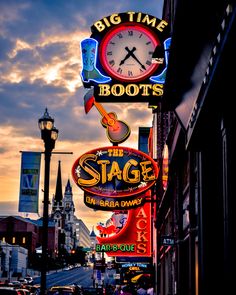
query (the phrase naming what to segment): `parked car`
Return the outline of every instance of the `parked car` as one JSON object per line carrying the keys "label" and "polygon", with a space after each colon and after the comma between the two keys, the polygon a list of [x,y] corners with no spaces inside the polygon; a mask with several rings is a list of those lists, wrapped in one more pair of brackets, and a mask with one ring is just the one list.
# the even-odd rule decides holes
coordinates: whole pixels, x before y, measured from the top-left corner
{"label": "parked car", "polygon": [[27,285],[28,283],[28,281],[24,278],[20,278],[18,281],[23,285]]}
{"label": "parked car", "polygon": [[54,286],[49,289],[47,293],[49,295],[55,295],[59,293],[61,295],[82,295],[82,291],[80,287],[75,285],[67,285],[63,286]]}
{"label": "parked car", "polygon": [[105,294],[104,291],[105,290],[101,287],[96,287],[98,288],[92,287],[83,287],[83,295],[101,295]]}
{"label": "parked car", "polygon": [[21,295],[31,295],[30,291],[27,289],[21,288],[23,289],[17,289],[15,290],[19,293],[16,294]]}
{"label": "parked car", "polygon": [[0,287],[0,295],[30,295],[30,291],[26,289],[20,289],[12,287]]}
{"label": "parked car", "polygon": [[27,276],[24,278],[27,282],[27,284],[32,284],[33,282],[33,277],[29,276]]}
{"label": "parked car", "polygon": [[36,285],[31,285],[29,289],[31,293],[31,294],[38,295],[40,294],[40,284],[34,284]]}
{"label": "parked car", "polygon": [[12,281],[8,283],[8,285],[16,288],[16,287],[20,288],[22,284],[21,282],[17,280],[18,281]]}

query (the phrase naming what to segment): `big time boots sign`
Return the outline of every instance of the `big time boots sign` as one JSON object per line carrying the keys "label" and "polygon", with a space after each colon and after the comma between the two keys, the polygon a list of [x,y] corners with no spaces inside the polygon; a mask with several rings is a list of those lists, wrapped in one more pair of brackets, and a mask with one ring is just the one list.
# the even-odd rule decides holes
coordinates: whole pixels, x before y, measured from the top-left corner
{"label": "big time boots sign", "polygon": [[83,68],[81,74],[83,83],[86,88],[94,87],[95,97],[97,101],[104,102],[149,102],[153,104],[157,103],[163,95],[166,72],[168,61],[168,53],[170,46],[169,27],[167,22],[150,15],[138,12],[129,11],[125,13],[115,13],[100,20],[94,23],[91,29],[92,33],[90,37],[85,39],[81,42],[81,48]]}

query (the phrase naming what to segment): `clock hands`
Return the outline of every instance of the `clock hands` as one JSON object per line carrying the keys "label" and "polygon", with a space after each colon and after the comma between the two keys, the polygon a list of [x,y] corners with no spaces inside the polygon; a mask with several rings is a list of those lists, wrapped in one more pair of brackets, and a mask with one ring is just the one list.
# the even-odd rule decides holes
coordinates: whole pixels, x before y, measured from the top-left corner
{"label": "clock hands", "polygon": [[[132,56],[141,66],[145,71],[146,69],[145,67],[134,54],[131,50],[130,51],[128,47],[125,47],[125,49],[129,52],[130,56]],[[135,46],[134,48],[136,49]]]}
{"label": "clock hands", "polygon": [[119,66],[123,65],[126,60],[131,56],[132,56],[133,53],[136,49],[134,46],[132,50],[127,49],[129,48],[127,47],[125,48],[128,52],[124,59],[120,61],[120,62]]}
{"label": "clock hands", "polygon": [[120,65],[122,65],[126,59],[128,59],[130,56],[134,58],[133,59],[137,61],[141,66],[141,69],[142,67],[145,71],[146,69],[144,65],[143,65],[133,52],[136,50],[136,47],[132,47],[134,48],[131,50],[126,46],[125,48],[128,53],[124,59],[120,62]]}

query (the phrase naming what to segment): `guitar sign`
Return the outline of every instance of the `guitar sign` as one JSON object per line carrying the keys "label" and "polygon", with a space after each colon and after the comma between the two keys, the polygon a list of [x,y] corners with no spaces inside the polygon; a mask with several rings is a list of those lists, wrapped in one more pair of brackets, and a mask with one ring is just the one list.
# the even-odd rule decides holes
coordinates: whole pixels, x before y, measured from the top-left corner
{"label": "guitar sign", "polygon": [[94,89],[92,88],[85,94],[84,99],[85,112],[88,113],[90,109],[91,109],[94,105],[101,115],[102,116],[101,123],[104,128],[106,128],[107,134],[107,136],[111,143],[116,144],[118,144],[124,142],[130,135],[130,129],[128,125],[123,121],[117,119],[117,116],[115,112],[113,112],[107,113],[106,111],[100,103],[96,102],[95,98],[94,97]]}

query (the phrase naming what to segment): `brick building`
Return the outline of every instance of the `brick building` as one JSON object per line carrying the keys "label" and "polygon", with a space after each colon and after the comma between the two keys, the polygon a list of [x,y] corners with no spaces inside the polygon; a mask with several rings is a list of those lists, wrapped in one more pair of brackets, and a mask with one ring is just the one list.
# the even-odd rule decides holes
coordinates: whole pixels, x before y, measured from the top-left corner
{"label": "brick building", "polygon": [[[25,218],[18,216],[10,216],[6,217],[0,217],[0,240],[7,243],[11,245],[18,245],[22,247],[27,249],[29,256],[34,253],[36,248],[40,247],[42,243],[42,219],[37,220],[33,220]],[[58,246],[58,242],[57,237],[58,237],[57,228],[54,222],[51,220],[48,227],[48,248],[50,253],[52,253],[52,257],[57,250]]]}

